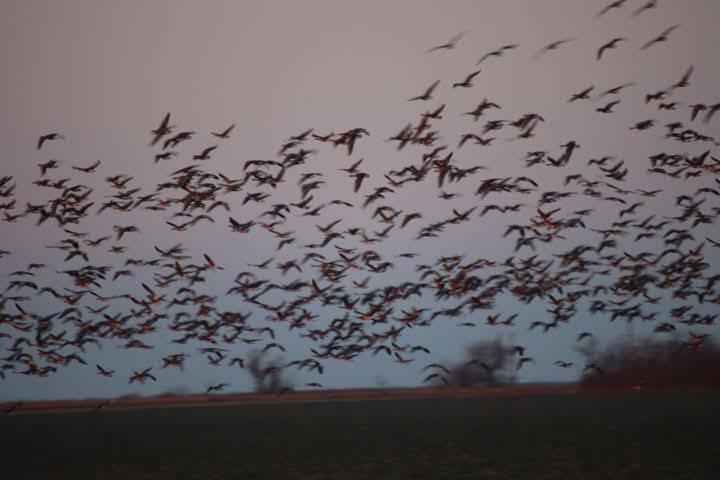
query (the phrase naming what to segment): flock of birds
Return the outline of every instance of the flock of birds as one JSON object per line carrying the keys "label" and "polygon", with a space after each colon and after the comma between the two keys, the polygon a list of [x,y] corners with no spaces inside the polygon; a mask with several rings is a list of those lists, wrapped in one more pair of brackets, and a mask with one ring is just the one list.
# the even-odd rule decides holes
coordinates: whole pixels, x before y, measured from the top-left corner
{"label": "flock of birds", "polygon": [[[65,238],[46,247],[57,250],[59,267],[36,263],[9,273],[0,301],[0,380],[10,375],[47,376],[75,363],[86,365],[87,350],[112,342],[129,351],[154,349],[147,335],[169,331],[177,348],[192,346],[210,365],[246,368],[246,357],[236,355],[239,344],[265,352],[286,352],[276,338],[277,327],[313,342],[305,356],[263,369],[261,376],[292,367],[321,376],[329,360],[353,361],[364,355],[382,355],[402,365],[424,360],[425,383],[448,383],[449,366],[432,361],[429,347],[400,342],[403,334],[448,318],[469,329],[479,324],[477,311],[485,312],[483,324],[495,327],[520,327],[519,315],[495,313],[496,299],[503,296],[527,304],[538,302],[547,305],[548,321],[534,320],[523,328],[547,333],[567,325],[577,313],[606,316],[609,320],[650,321],[660,336],[684,328],[687,348],[701,347],[718,315],[697,312],[701,304],[720,304],[719,277],[705,257],[719,255],[720,241],[696,234],[698,228],[713,225],[720,211],[720,160],[711,154],[717,140],[703,131],[720,109],[720,103],[683,104],[681,94],[692,83],[693,66],[662,90],[643,94],[647,108],[677,116],[663,127],[653,118],[628,125],[628,135],[665,128],[664,141],[671,145],[705,144],[710,148],[697,155],[663,152],[651,156],[644,179],[660,174],[684,185],[699,177],[715,182],[675,196],[676,215],[643,214],[646,200],[662,195],[663,190],[628,187],[629,166],[612,156],[579,161],[577,141],[569,140],[556,151],[529,151],[524,159],[525,168],[562,168],[566,173],[563,190],[548,190],[528,175],[476,179],[485,166],[462,167],[453,157],[461,148],[488,148],[505,131],[513,141],[533,138],[545,120],[541,114],[529,112],[511,120],[489,119],[480,127],[459,136],[456,147],[444,141],[435,126],[446,114],[445,105],[434,102],[441,80],[433,81],[422,93],[407,99],[430,107],[388,139],[398,150],[416,149],[417,162],[384,171],[375,185],[354,151],[372,135],[365,127],[322,133],[310,128],[287,139],[274,159],[244,161],[242,178],[231,178],[208,167],[221,143],[233,135],[235,124],[211,133],[218,143],[196,150],[189,165],[178,168],[151,192],[136,185],[133,175],[101,173],[102,162],[70,166],[74,176],[52,177],[64,167],[58,159],[40,162],[35,186],[52,195],[48,202],[21,204],[15,197],[16,183],[11,176],[0,177],[0,213],[6,225],[21,221],[56,225]],[[273,237],[278,254],[244,267],[218,263],[206,252],[198,262],[180,242],[156,246],[152,258],[135,258],[121,241],[141,235],[140,228],[128,221],[114,225],[113,230],[96,236],[82,227],[96,215],[113,212],[119,219],[150,211],[162,216],[172,232],[185,232],[209,224],[223,225],[232,235]],[[454,226],[494,213],[510,216],[530,212],[529,221],[508,224],[501,235],[514,243],[515,254],[505,259],[469,258],[455,253],[415,265],[416,277],[396,284],[373,288],[381,275],[421,255],[408,250],[387,258],[373,248],[394,234],[417,228],[413,245],[423,249],[423,239],[436,238]],[[445,189],[474,181],[476,202],[468,209],[453,204],[446,219],[423,224],[428,211],[402,211],[391,204],[412,182],[434,183],[439,198],[437,212],[461,196]],[[328,183],[323,172],[311,167],[322,144],[345,152],[350,163],[342,169],[354,195],[321,203],[316,200]],[[178,128],[169,112],[151,133],[155,164],[173,161],[197,132]],[[631,81],[597,93],[594,85],[566,95],[564,102],[607,101],[594,110],[608,116],[624,99],[624,90],[640,86]],[[242,298],[242,311],[221,309],[203,286],[212,287],[211,275],[224,270],[238,270],[224,296]],[[164,369],[183,368],[191,354],[183,350],[139,371],[123,372],[130,383],[155,381]],[[320,238],[305,245],[287,225],[292,218],[309,223],[333,210],[333,220],[315,225]],[[617,218],[608,225],[594,224],[591,209],[573,209],[573,200],[588,197],[603,210],[618,205]],[[464,114],[473,126],[503,107],[486,98]],[[545,253],[577,231],[594,232],[596,244],[579,244],[558,253]],[[142,275],[153,280],[139,281],[139,293],[107,293],[116,282]],[[114,194],[101,201],[83,179],[101,174]],[[271,199],[278,188],[296,181],[296,202],[273,203]],[[618,36],[599,46],[595,58],[601,62],[629,40]],[[40,135],[36,147],[43,154],[65,138],[59,131]],[[673,25],[639,45],[643,51],[670,40],[678,25]],[[664,244],[665,250],[629,254],[623,246],[623,237],[639,246]],[[362,210],[371,217],[365,225],[349,225],[342,209]],[[510,54],[519,45],[504,45],[482,56],[477,64]],[[65,305],[48,314],[30,308],[34,300],[47,305],[48,297]],[[534,360],[520,344],[513,347],[517,370]],[[455,49],[463,37],[463,33],[427,51],[430,55]],[[570,37],[550,43],[535,54],[535,60],[574,41]],[[451,84],[451,90],[472,88],[480,69]],[[114,377],[116,370],[100,364],[87,367],[102,377]],[[416,308],[412,302],[434,295],[437,308]],[[56,270],[63,282],[42,283],[43,272]],[[267,206],[258,216],[244,217],[244,206]],[[609,3],[597,16],[625,7],[625,0]],[[331,320],[316,313],[332,307],[344,313]],[[658,6],[651,0],[631,12],[634,17]],[[111,265],[97,262],[104,248],[115,257]],[[670,301],[683,304],[657,312],[652,306]],[[223,390],[232,381],[207,386],[207,393]],[[482,359],[470,359],[469,366],[489,368]],[[558,368],[573,368],[574,362],[557,359]],[[601,367],[592,363],[580,367],[601,374]],[[576,340],[580,343],[594,334],[583,331]],[[289,274],[299,276],[291,282],[277,281]],[[525,200],[489,203],[489,198]],[[0,259],[13,253],[0,248]],[[323,386],[315,380],[308,387]]]}

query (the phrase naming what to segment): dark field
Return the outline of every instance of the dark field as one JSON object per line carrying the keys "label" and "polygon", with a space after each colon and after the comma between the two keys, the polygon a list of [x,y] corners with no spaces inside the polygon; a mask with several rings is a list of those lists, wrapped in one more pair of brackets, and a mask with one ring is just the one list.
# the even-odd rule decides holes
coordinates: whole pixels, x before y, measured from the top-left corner
{"label": "dark field", "polygon": [[0,417],[2,445],[0,479],[264,479],[268,478],[337,479],[375,478],[570,479],[618,478],[661,479],[720,479],[720,393],[649,393],[580,395],[534,395],[519,397],[353,401],[129,409],[87,412],[20,414]]}

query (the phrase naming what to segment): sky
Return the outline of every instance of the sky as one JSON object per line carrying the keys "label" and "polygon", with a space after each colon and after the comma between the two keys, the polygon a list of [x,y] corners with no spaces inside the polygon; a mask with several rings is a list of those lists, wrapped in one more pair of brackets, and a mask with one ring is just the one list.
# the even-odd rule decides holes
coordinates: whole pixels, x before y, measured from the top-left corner
{"label": "sky", "polygon": [[[544,333],[530,324],[554,320],[550,296],[519,303],[509,290],[520,281],[500,265],[509,258],[551,262],[548,273],[562,271],[560,255],[580,245],[597,246],[612,222],[681,216],[686,202],[699,202],[688,221],[672,220],[652,238],[636,240],[639,226],[624,226],[615,246],[582,257],[599,262],[571,275],[577,282],[596,272],[585,286],[574,283],[548,293],[569,309],[574,291],[612,285],[635,264],[626,254],[661,253],[680,229],[694,236],[678,246],[683,253],[705,244],[693,259],[706,263],[687,288],[699,288],[719,272],[719,249],[705,238],[720,241],[716,223],[691,225],[700,216],[717,217],[718,194],[704,188],[719,190],[717,169],[692,167],[675,177],[650,171],[650,157],[662,153],[692,158],[710,150],[706,165],[719,156],[716,143],[696,136],[720,136],[720,113],[704,123],[704,112],[691,122],[690,105],[720,103],[716,19],[720,17],[720,4],[714,0],[658,1],[656,7],[633,15],[646,1],[632,0],[599,16],[608,2],[599,0],[367,1],[206,1],[30,1],[0,3],[0,58],[4,64],[0,93],[0,178],[11,177],[0,190],[16,185],[0,202],[13,202],[0,215],[23,215],[28,204],[46,204],[63,190],[32,183],[45,178],[92,189],[86,203],[94,202],[76,224],[60,225],[53,218],[37,226],[37,213],[0,223],[0,274],[4,283],[0,344],[5,380],[0,379],[0,401],[154,394],[170,390],[200,392],[217,383],[228,383],[227,391],[251,391],[252,376],[227,362],[273,341],[267,335],[244,331],[242,337],[262,339],[255,344],[217,342],[229,351],[221,366],[212,366],[198,349],[212,345],[197,338],[182,346],[172,342],[182,334],[169,328],[178,311],[197,319],[197,305],[152,304],[151,311],[170,315],[156,323],[157,332],[135,336],[153,349],[124,349],[125,340],[107,337],[83,347],[49,345],[60,355],[79,354],[88,365],[72,363],[45,377],[20,374],[28,368],[11,348],[20,337],[29,341],[19,347],[39,369],[48,364],[34,335],[40,317],[63,311],[68,305],[31,287],[17,287],[12,281],[31,281],[42,287],[79,289],[63,271],[92,266],[112,267],[94,292],[103,296],[130,294],[143,299],[143,283],[169,299],[182,297],[183,277],[164,289],[155,285],[157,273],[172,274],[173,268],[124,265],[128,258],[151,261],[176,243],[186,247],[184,265],[205,265],[204,253],[225,270],[203,272],[205,281],[192,286],[196,294],[214,297],[212,320],[222,312],[249,314],[248,328],[274,327],[284,363],[307,358],[324,343],[301,336],[348,313],[354,322],[367,307],[358,304],[352,312],[315,299],[303,306],[315,319],[300,328],[269,321],[269,311],[227,292],[242,271],[277,284],[315,280],[319,287],[341,288],[353,298],[386,286],[426,282],[422,295],[395,302],[387,323],[362,325],[367,335],[401,327],[402,310],[425,308],[423,318],[463,303],[494,282],[492,274],[505,274],[511,285],[494,295],[491,308],[471,311],[465,305],[459,318],[438,315],[424,326],[405,327],[396,344],[425,346],[432,353],[396,351],[409,365],[369,350],[350,361],[323,359],[324,374],[289,367],[286,373],[297,389],[312,381],[329,388],[421,385],[429,362],[450,366],[465,359],[465,346],[501,335],[534,360],[517,371],[518,381],[575,381],[585,362],[574,350],[579,332],[590,331],[601,344],[629,333],[625,320],[590,312],[592,301],[639,303],[648,320],[634,319],[631,332],[643,336],[665,321],[676,326],[676,338],[717,333],[716,325],[685,325],[678,320],[715,313],[717,304],[675,294],[679,286],[647,290],[659,302],[651,304],[639,294],[620,296],[602,292],[576,300],[573,317]],[[192,218],[172,217],[183,208],[173,204],[160,211],[143,208],[187,193],[177,187],[162,189],[152,200],[128,212],[98,208],[118,192],[105,178],[120,174],[132,177],[124,191],[136,200],[179,176],[172,173],[190,165],[214,175],[204,182],[222,185],[219,174],[239,180],[255,168],[276,175],[278,166],[246,164],[250,160],[284,161],[279,148],[292,137],[312,128],[316,136],[365,129],[350,155],[345,145],[309,138],[284,153],[312,150],[301,165],[288,167],[276,188],[250,181],[234,192],[219,191],[215,199],[227,202],[231,212],[215,208],[185,232],[174,232],[166,222],[182,223]],[[376,252],[392,266],[374,273],[361,263],[336,282],[322,278],[313,260],[284,275],[276,268],[261,271],[248,263],[299,261],[311,250],[343,264],[336,247]],[[487,283],[450,300],[437,299],[429,277],[422,281],[416,265],[428,265],[442,274],[438,258],[462,254],[462,264],[484,258],[497,264],[469,271]],[[529,225],[543,192],[573,192],[571,196],[540,206],[544,212],[561,207],[551,221],[579,217],[571,212],[593,209],[581,218],[586,228],[563,228],[553,240],[516,250],[517,232],[503,236],[508,225]],[[421,182],[408,182],[363,209],[363,200],[377,188],[405,178],[391,173],[422,164],[423,155],[443,146],[435,161],[452,153],[451,165],[459,169],[481,168],[439,188],[435,168]],[[305,173],[319,173],[310,208],[325,205],[318,216],[303,216],[308,211],[294,206],[276,232],[290,232],[294,242],[277,250],[279,239],[259,224],[275,220],[262,214],[276,205],[301,201],[300,178]],[[339,220],[333,230],[341,234],[356,226],[372,239],[387,226],[372,214],[381,204],[401,212],[386,239],[366,245],[349,232],[316,250],[305,246],[324,240],[316,226]],[[442,118],[428,120],[438,137],[430,146],[412,142],[401,149],[391,138],[443,104]],[[103,322],[103,317],[88,310],[104,305],[87,292],[77,305],[82,311],[76,323],[55,318],[49,331],[73,339],[81,322]],[[63,228],[88,235],[78,240],[90,258],[64,261],[66,252],[51,247],[70,237]],[[500,130],[482,133],[487,120],[515,121],[529,112],[541,115],[526,138],[517,138],[525,130],[505,123]],[[545,162],[526,167],[527,152],[542,151],[557,161],[570,141],[580,145],[559,168]],[[449,224],[435,237],[417,239],[422,228],[473,208],[466,221]],[[508,178],[511,185],[532,190],[475,194],[484,180]],[[299,293],[275,290],[261,297],[266,306],[289,304]],[[152,134],[168,111],[175,131],[151,147]],[[184,371],[162,367],[163,356],[188,352]],[[109,315],[128,313],[138,306],[124,298],[107,302]],[[518,315],[513,327],[485,325],[488,315]],[[353,193],[354,178],[341,170],[363,159],[357,169],[369,175]],[[258,222],[247,235],[231,232],[227,219]],[[163,142],[179,131],[195,131],[191,139],[163,150]],[[466,114],[486,99],[501,107],[486,110],[476,123]],[[683,122],[675,132],[691,129],[691,141],[666,136],[670,122]],[[131,374],[150,367],[157,381],[127,383]],[[617,181],[602,171],[621,163],[628,175]],[[520,205],[516,211],[479,213],[489,205]],[[486,146],[459,140],[468,132],[493,141]],[[407,101],[422,94],[434,81],[440,81],[429,100]],[[624,257],[623,269],[608,266],[602,255]],[[246,193],[271,193],[263,203],[246,202]],[[674,24],[667,41],[641,48]],[[114,226],[138,227],[116,242]],[[114,237],[94,249],[83,242],[106,235]],[[678,258],[671,253],[649,269],[656,271]],[[55,132],[65,137],[37,145],[39,136]],[[598,49],[617,37],[622,39],[597,60]],[[423,216],[402,227],[399,220],[415,211]],[[671,89],[692,66],[689,85]],[[59,164],[42,176],[38,165],[52,160]],[[461,34],[454,47],[427,52]],[[116,372],[110,379],[97,374],[95,364]],[[453,86],[478,69],[470,87]],[[155,162],[155,154],[175,150],[175,157]],[[211,135],[235,124],[227,140]],[[47,266],[19,277],[31,262]],[[630,129],[646,119],[656,122],[646,130]],[[192,157],[217,144],[206,161]],[[131,270],[134,276],[111,280],[116,271]],[[646,95],[666,90],[664,99],[646,101]],[[693,309],[674,319],[672,309],[685,306]],[[567,100],[592,86],[587,99]],[[91,174],[71,168],[89,166],[101,161]],[[621,217],[619,212],[636,202],[644,203]],[[560,40],[569,40],[552,51],[542,48]],[[570,369],[555,366],[557,359],[574,363]],[[438,196],[441,191],[459,194],[448,201]],[[600,94],[624,83],[620,94]],[[107,252],[113,244],[127,248],[123,253]],[[617,99],[609,114],[596,111]],[[352,207],[328,203],[334,199],[353,203]],[[366,290],[352,284],[370,278]],[[638,191],[662,190],[652,198]],[[587,163],[608,156],[605,165]],[[705,297],[718,297],[713,285]],[[529,176],[537,186],[516,179]],[[604,198],[625,198],[626,205]]]}

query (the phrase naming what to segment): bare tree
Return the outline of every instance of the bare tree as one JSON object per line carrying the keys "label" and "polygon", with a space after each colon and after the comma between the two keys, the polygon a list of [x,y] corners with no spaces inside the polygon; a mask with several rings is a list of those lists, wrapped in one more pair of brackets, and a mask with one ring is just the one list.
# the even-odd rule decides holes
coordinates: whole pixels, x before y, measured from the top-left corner
{"label": "bare tree", "polygon": [[255,390],[259,393],[280,393],[291,388],[290,383],[283,377],[284,367],[280,359],[268,360],[265,353],[258,351],[254,351],[249,354],[246,364],[246,369],[251,375],[255,383]]}
{"label": "bare tree", "polygon": [[463,387],[486,386],[491,387],[515,382],[515,364],[512,359],[516,351],[510,346],[505,344],[502,339],[499,337],[493,340],[484,340],[478,341],[466,347],[466,359],[461,363],[451,368],[448,380],[448,385]]}
{"label": "bare tree", "polygon": [[619,340],[610,344],[601,351],[596,350],[586,357],[586,366],[580,382],[583,387],[594,388],[622,388],[639,387],[662,388],[711,387],[720,386],[720,345],[702,336],[690,341],[677,339],[661,340],[652,337],[634,341]]}

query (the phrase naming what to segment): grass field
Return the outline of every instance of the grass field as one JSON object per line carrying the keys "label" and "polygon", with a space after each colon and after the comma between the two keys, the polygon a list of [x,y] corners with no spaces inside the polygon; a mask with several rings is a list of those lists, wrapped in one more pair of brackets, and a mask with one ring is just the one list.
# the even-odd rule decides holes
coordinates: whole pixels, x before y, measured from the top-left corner
{"label": "grass field", "polygon": [[628,394],[560,395],[443,399],[426,399],[235,405],[176,408],[142,408],[63,413],[23,414],[0,417],[1,448],[0,478],[9,480],[30,479],[325,479],[461,479],[720,479],[720,393],[647,393]]}

